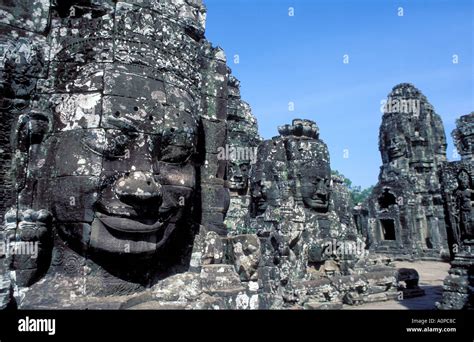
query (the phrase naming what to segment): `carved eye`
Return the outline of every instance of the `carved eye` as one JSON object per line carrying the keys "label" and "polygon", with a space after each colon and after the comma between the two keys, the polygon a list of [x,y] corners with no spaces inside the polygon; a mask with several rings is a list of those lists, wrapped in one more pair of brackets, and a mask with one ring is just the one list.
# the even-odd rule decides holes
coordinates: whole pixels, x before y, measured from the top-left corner
{"label": "carved eye", "polygon": [[164,133],[159,144],[161,149],[160,153],[160,160],[164,162],[175,164],[183,164],[188,162],[195,154],[196,136],[191,133],[181,131],[177,131],[172,128],[170,130]]}
{"label": "carved eye", "polygon": [[191,147],[187,147],[170,145],[163,148],[161,152],[161,156],[160,160],[164,162],[175,164],[183,164],[189,161],[192,157],[194,153],[194,149]]}
{"label": "carved eye", "polygon": [[131,140],[130,136],[123,134],[119,134],[119,135],[109,138],[106,143],[104,147],[103,155],[108,158],[117,158],[125,156],[127,146],[128,146]]}
{"label": "carved eye", "polygon": [[97,133],[86,136],[82,141],[83,145],[90,150],[95,153],[109,159],[118,159],[124,157],[126,153],[127,148],[132,140],[136,138],[135,134],[128,132],[119,131],[113,130],[115,131],[109,131],[101,134]]}
{"label": "carved eye", "polygon": [[122,120],[118,119],[110,118],[108,124],[114,127],[114,129],[110,129],[105,132],[101,130],[92,131],[89,135],[82,139],[82,144],[94,153],[95,153],[109,159],[117,159],[125,157],[127,149],[131,142],[136,139],[139,135],[137,128],[130,124]]}

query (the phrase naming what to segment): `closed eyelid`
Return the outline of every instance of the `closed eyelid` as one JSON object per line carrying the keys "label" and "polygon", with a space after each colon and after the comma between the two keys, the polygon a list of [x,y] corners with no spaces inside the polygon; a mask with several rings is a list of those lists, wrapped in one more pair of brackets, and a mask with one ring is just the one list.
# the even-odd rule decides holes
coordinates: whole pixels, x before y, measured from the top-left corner
{"label": "closed eyelid", "polygon": [[139,132],[138,128],[134,125],[122,119],[117,119],[112,117],[107,119],[107,123],[125,133],[132,135],[137,135]]}
{"label": "closed eyelid", "polygon": [[[124,134],[120,134],[113,137],[108,138],[104,136],[104,141],[99,141],[91,137],[85,137],[81,140],[81,144],[87,149],[93,153],[100,156],[104,156],[108,158],[120,158],[124,156],[124,153],[120,154],[114,154],[114,152],[121,151],[121,149],[126,147],[130,141],[130,137]],[[116,145],[111,145],[106,142],[112,140]],[[113,150],[109,147],[112,147],[116,150]]]}
{"label": "closed eyelid", "polygon": [[166,163],[175,165],[184,164],[188,163],[193,157],[195,153],[193,152],[195,151],[184,151],[183,149],[183,154],[186,153],[186,158],[176,158],[179,160],[175,162],[166,160],[166,154],[161,156],[160,161]]}

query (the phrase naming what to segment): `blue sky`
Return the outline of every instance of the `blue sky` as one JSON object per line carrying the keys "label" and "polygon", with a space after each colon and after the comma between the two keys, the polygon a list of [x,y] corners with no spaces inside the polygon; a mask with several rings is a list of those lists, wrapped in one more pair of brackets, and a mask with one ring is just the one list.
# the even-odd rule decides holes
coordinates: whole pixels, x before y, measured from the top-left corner
{"label": "blue sky", "polygon": [[[329,145],[332,168],[341,171],[357,185],[367,187],[377,182],[381,159],[378,149],[378,133],[381,121],[380,103],[397,83],[411,82],[425,94],[443,120],[448,138],[448,158],[452,159],[454,147],[450,135],[455,126],[455,119],[474,110],[473,58],[474,26],[474,0],[274,0],[205,0],[208,11],[206,36],[213,44],[220,46],[226,51],[228,63],[236,77],[240,79],[243,99],[249,103],[258,121],[261,134],[265,139],[277,135],[277,126],[288,123],[294,118],[306,118],[316,121],[320,128],[322,139]],[[349,55],[349,64],[343,64],[343,55]],[[453,55],[458,55],[458,64],[453,64]],[[294,111],[289,110],[289,102],[294,102]],[[344,150],[348,150],[349,156],[344,159]],[[400,6],[403,10],[403,16],[398,16]],[[290,16],[290,8],[294,8],[294,16]],[[239,64],[234,63],[237,54]]]}

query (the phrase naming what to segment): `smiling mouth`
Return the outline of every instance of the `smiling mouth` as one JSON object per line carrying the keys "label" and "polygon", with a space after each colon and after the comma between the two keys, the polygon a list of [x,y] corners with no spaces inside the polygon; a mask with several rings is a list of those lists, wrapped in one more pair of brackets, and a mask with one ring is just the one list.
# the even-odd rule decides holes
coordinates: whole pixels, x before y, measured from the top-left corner
{"label": "smiling mouth", "polygon": [[327,201],[326,200],[319,197],[315,197],[317,198],[311,198],[311,202],[313,202],[315,204],[326,204]]}
{"label": "smiling mouth", "polygon": [[168,219],[164,220],[160,218],[152,224],[147,224],[143,223],[130,219],[122,217],[113,216],[109,216],[101,213],[96,213],[97,218],[107,227],[121,232],[132,233],[151,233],[155,232],[159,230],[167,223]]}
{"label": "smiling mouth", "polygon": [[234,185],[240,186],[245,184],[246,183],[242,180],[238,181],[240,180],[232,180],[229,182],[230,184],[236,186]]}

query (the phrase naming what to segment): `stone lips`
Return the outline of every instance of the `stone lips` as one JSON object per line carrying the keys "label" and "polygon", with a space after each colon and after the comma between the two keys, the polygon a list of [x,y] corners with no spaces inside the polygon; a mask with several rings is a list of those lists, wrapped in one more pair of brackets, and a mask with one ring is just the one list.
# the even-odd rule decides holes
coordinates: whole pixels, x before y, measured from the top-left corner
{"label": "stone lips", "polygon": [[149,225],[141,223],[136,221],[123,218],[119,217],[109,217],[102,214],[98,214],[97,217],[102,223],[108,227],[119,231],[131,233],[137,232],[138,233],[151,233],[155,232],[160,229],[164,226],[164,222],[160,220],[153,224]]}

